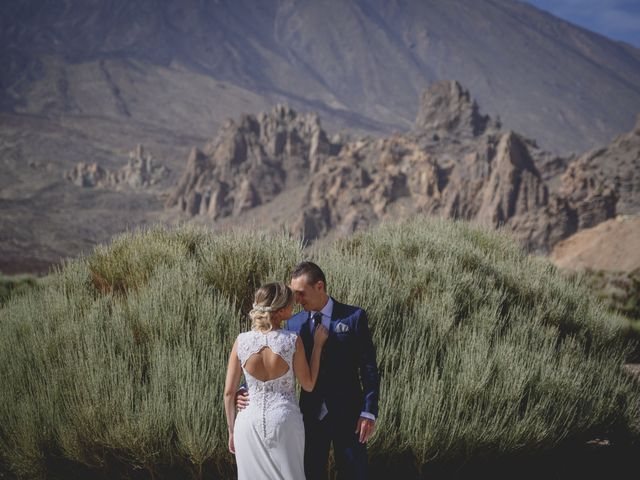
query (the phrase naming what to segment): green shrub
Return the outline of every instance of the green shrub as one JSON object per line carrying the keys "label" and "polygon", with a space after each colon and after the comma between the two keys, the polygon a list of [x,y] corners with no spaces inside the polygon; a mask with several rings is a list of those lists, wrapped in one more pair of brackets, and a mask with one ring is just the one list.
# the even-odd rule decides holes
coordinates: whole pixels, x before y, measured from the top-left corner
{"label": "green shrub", "polygon": [[621,271],[614,271],[592,270],[588,269],[584,271],[573,273],[582,276],[583,280],[598,297],[613,311],[625,317],[628,321],[625,331],[625,335],[629,342],[638,346],[630,353],[629,362],[640,362],[640,270],[638,269],[629,272]]}
{"label": "green shrub", "polygon": [[366,306],[372,320],[383,377],[380,428],[385,433],[374,438],[373,452],[398,453],[407,447],[422,464],[430,459],[461,458],[481,455],[496,456],[519,451],[533,452],[553,448],[568,440],[580,441],[599,435],[621,438],[637,438],[640,400],[638,387],[620,370],[628,350],[621,336],[627,321],[608,312],[577,279],[564,279],[548,261],[527,254],[506,234],[475,229],[464,223],[434,220],[385,226],[338,242],[335,248],[318,251],[318,260],[332,281],[330,289],[338,299]]}
{"label": "green shrub", "polygon": [[[381,409],[376,433],[369,448],[374,457],[410,452],[419,464],[431,461],[549,450],[567,441],[579,442],[598,436],[631,443],[639,438],[640,388],[621,368],[627,351],[622,340],[624,320],[609,313],[576,278],[564,278],[548,262],[525,254],[508,235],[480,230],[458,222],[427,220],[380,227],[314,250],[312,256],[327,272],[329,292],[343,302],[363,305],[369,314],[382,376]],[[153,478],[176,468],[195,478],[230,472],[234,460],[228,453],[222,394],[227,359],[234,337],[249,326],[245,318],[256,286],[270,280],[287,280],[292,267],[306,255],[299,241],[283,234],[231,233],[216,235],[192,228],[168,229],[159,227],[121,235],[89,256],[70,261],[38,289],[10,299],[0,313],[0,461],[25,478],[44,477],[48,460],[53,457],[111,472],[119,465],[147,470]]]}
{"label": "green shrub", "polygon": [[28,274],[11,276],[4,275],[0,272],[0,307],[8,301],[11,296],[22,294],[38,286],[38,281],[37,277]]}
{"label": "green shrub", "polygon": [[640,268],[629,272],[619,271],[614,271],[592,270],[588,269],[580,273],[585,277],[585,280],[596,293],[610,308],[631,319],[636,321],[640,320]]}

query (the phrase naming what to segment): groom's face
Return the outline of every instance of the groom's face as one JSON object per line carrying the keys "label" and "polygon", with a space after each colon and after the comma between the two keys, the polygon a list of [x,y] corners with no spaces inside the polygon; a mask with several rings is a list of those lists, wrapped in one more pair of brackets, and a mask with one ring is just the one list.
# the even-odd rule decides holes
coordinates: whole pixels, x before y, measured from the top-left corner
{"label": "groom's face", "polygon": [[326,303],[326,294],[323,282],[319,281],[314,284],[309,283],[306,274],[291,279],[291,287],[294,293],[297,304],[298,303],[302,306],[304,310],[311,311],[318,311],[322,309]]}

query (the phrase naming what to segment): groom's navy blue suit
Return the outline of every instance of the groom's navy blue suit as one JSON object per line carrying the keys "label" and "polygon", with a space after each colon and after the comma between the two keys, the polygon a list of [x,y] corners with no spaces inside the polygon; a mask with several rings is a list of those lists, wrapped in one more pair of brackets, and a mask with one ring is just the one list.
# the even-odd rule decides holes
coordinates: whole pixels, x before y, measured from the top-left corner
{"label": "groom's navy blue suit", "polygon": [[[342,304],[334,300],[328,338],[322,352],[319,376],[313,392],[301,392],[300,405],[305,427],[305,471],[307,480],[326,479],[326,467],[330,445],[332,441],[339,478],[350,479],[367,479],[367,457],[365,445],[359,442],[359,437],[355,432],[358,420],[362,412],[378,417],[379,379],[375,351],[365,311],[358,307]],[[287,330],[299,332],[309,362],[314,344],[309,312],[302,311],[287,321]],[[320,419],[323,401],[328,412],[324,418]]]}

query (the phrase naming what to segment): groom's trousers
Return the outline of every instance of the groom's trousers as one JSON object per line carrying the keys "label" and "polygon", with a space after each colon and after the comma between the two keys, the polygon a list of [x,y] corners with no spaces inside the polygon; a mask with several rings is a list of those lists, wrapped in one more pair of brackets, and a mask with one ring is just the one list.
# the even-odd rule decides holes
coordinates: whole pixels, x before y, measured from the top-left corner
{"label": "groom's trousers", "polygon": [[365,444],[359,443],[359,437],[355,432],[357,424],[357,418],[350,421],[334,418],[330,413],[321,420],[308,416],[304,417],[305,437],[305,451],[304,463],[306,480],[327,480],[327,466],[330,446],[333,442],[335,463],[339,480],[363,480],[368,478],[368,462]]}

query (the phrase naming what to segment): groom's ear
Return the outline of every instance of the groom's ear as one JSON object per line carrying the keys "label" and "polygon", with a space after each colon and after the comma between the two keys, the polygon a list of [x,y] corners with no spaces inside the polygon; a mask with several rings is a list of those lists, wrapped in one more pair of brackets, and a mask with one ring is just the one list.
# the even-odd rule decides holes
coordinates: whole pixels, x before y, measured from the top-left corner
{"label": "groom's ear", "polygon": [[316,283],[316,287],[320,290],[324,292],[326,292],[326,287],[323,281],[322,280],[318,280]]}

